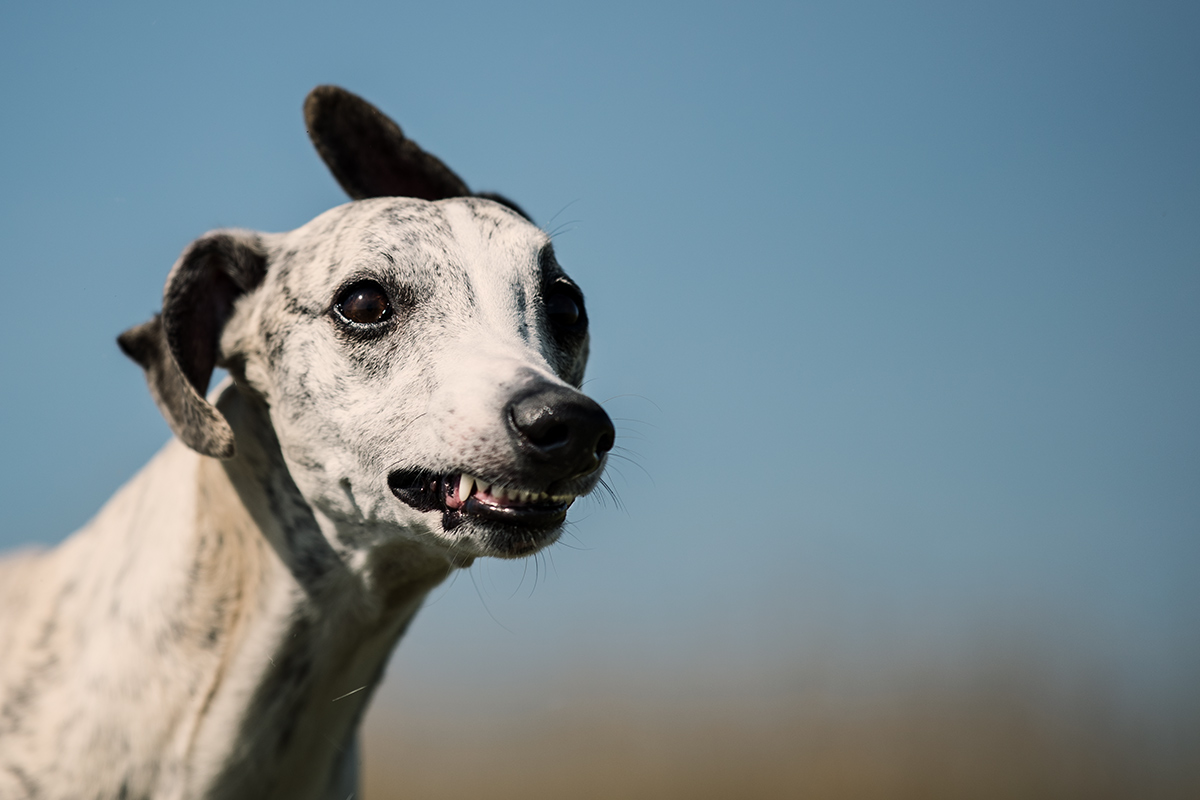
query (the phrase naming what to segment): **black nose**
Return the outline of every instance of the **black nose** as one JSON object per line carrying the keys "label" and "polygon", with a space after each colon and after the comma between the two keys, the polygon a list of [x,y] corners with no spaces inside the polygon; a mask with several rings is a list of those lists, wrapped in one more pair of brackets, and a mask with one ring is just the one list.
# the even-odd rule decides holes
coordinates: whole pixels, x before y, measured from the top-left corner
{"label": "black nose", "polygon": [[584,395],[569,388],[552,385],[541,385],[514,397],[507,409],[513,438],[517,448],[533,462],[530,466],[547,480],[566,479],[583,476],[598,468],[603,457],[613,446],[615,434],[611,419],[598,404]]}

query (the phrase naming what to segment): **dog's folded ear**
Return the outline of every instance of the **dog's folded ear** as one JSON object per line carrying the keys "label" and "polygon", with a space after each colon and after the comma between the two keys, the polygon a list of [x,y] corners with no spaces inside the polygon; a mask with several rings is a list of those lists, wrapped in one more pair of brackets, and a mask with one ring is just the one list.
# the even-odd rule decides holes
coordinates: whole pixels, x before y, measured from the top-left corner
{"label": "dog's folded ear", "polygon": [[472,193],[465,182],[440,160],[406,137],[398,125],[373,105],[362,98],[339,87],[324,84],[311,91],[304,104],[305,121],[309,135],[319,154],[338,182],[353,200],[377,197],[410,197],[433,201],[455,197],[479,196],[501,203],[528,219],[528,215],[513,201],[493,193]]}
{"label": "dog's folded ear", "polygon": [[434,200],[471,195],[468,185],[438,158],[426,152],[405,136],[398,125],[366,100],[339,87],[324,85],[313,89],[306,99],[304,109],[306,125],[312,142],[342,188],[354,199],[394,196]]}
{"label": "dog's folded ear", "polygon": [[234,433],[219,411],[204,398],[218,359],[221,333],[232,312],[236,298],[260,285],[266,270],[266,252],[259,235],[244,231],[217,231],[193,241],[173,267],[165,286],[162,311],[149,321],[124,332],[117,338],[122,351],[144,368],[150,391],[173,432],[187,445],[202,454],[225,459],[235,455]]}

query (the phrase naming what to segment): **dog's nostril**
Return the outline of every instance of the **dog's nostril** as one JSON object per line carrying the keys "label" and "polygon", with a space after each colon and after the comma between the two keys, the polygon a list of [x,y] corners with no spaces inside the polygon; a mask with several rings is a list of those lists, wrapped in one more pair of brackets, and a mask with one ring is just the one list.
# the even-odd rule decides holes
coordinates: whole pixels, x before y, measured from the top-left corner
{"label": "dog's nostril", "polygon": [[550,450],[567,444],[570,437],[570,428],[565,424],[551,420],[551,424],[545,427],[544,430],[528,429],[525,432],[531,443],[543,450]]}
{"label": "dog's nostril", "polygon": [[597,458],[602,457],[613,448],[615,439],[613,431],[604,431],[595,446],[595,454]]}

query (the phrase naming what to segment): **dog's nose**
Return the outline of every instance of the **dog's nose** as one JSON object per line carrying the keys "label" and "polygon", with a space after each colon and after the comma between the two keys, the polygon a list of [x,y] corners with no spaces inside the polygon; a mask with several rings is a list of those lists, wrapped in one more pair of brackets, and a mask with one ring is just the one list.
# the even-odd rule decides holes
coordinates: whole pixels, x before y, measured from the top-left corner
{"label": "dog's nose", "polygon": [[552,474],[549,479],[582,477],[598,468],[604,455],[612,448],[615,436],[613,424],[607,414],[595,401],[572,389],[553,385],[544,385],[520,394],[511,401],[507,410],[513,436],[518,448]]}

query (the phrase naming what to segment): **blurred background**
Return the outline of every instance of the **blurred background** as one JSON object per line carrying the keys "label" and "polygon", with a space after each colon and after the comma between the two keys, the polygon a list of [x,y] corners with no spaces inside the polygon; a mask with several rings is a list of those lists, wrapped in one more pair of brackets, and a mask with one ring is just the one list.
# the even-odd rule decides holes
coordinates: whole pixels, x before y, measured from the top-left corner
{"label": "blurred background", "polygon": [[299,107],[315,84],[338,83],[374,102],[478,189],[507,193],[555,235],[559,259],[585,289],[594,326],[588,389],[619,422],[619,450],[607,474],[615,493],[578,502],[565,540],[531,561],[481,562],[435,591],[397,652],[367,722],[367,798],[1200,797],[1200,12],[1194,3],[370,3],[6,3],[0,11],[0,203],[1,383],[0,548],[55,543],[83,523],[169,436],[134,365],[119,354],[113,337],[155,311],[167,269],[189,240],[216,226],[287,230],[345,199],[308,144]]}

